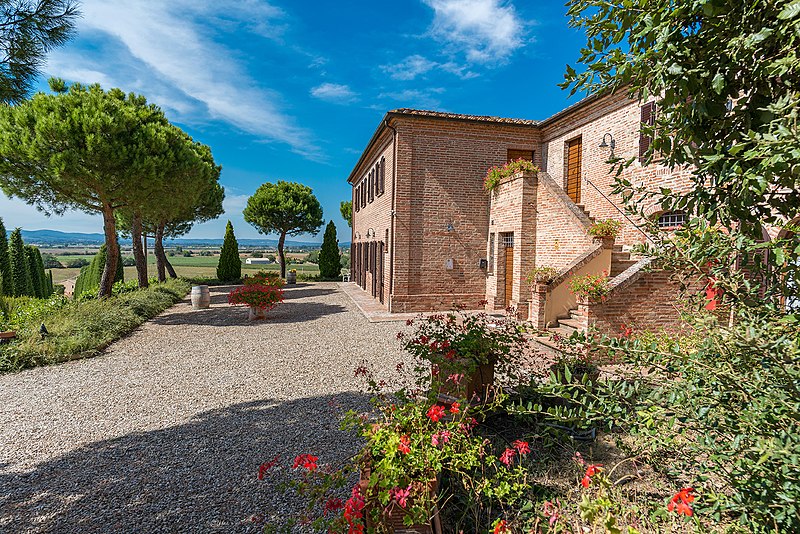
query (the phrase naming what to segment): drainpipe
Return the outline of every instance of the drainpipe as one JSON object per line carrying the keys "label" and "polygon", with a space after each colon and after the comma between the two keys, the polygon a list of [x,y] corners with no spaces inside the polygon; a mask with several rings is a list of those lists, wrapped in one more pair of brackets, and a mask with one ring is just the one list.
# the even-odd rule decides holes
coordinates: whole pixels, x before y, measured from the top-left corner
{"label": "drainpipe", "polygon": [[389,122],[388,118],[384,120],[384,125],[393,132],[393,157],[392,180],[392,196],[390,224],[390,237],[391,238],[389,276],[390,277],[389,286],[390,291],[387,305],[391,303],[391,298],[394,293],[394,278],[393,274],[394,270],[395,246],[395,228],[396,206],[396,183],[397,161],[397,130]]}

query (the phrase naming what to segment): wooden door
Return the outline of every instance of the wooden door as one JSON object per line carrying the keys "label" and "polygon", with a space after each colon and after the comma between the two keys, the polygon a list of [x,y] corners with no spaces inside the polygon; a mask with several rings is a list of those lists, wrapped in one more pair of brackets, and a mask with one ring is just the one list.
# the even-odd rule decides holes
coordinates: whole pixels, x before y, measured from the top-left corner
{"label": "wooden door", "polygon": [[582,140],[580,137],[569,142],[567,149],[567,179],[566,190],[568,195],[576,204],[580,203],[581,191],[581,176],[582,154]]}
{"label": "wooden door", "polygon": [[378,281],[378,290],[379,302],[384,303],[384,242],[379,242],[377,251],[378,259],[377,277]]}
{"label": "wooden door", "polygon": [[506,247],[505,252],[505,303],[504,307],[507,308],[510,306],[513,292],[513,260],[514,256],[513,251],[514,251],[513,247]]}

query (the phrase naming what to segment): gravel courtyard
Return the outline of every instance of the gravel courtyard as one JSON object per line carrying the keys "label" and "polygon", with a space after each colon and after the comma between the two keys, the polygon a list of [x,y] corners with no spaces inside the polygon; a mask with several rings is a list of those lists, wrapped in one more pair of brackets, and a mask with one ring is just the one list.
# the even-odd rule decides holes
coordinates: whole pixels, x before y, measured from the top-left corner
{"label": "gravel courtyard", "polygon": [[212,288],[212,309],[193,311],[187,300],[147,323],[97,357],[0,377],[0,532],[253,532],[264,527],[251,519],[275,511],[291,513],[292,507],[278,491],[256,478],[258,465],[280,454],[284,461],[306,451],[320,455],[320,462],[341,460],[358,451],[354,437],[338,430],[338,411],[351,407],[367,408],[367,397],[359,392],[359,381],[352,376],[355,366],[364,358],[377,367],[392,369],[403,357],[395,337],[403,323],[369,323],[334,283],[301,284],[286,291],[286,302],[271,312],[266,322],[249,323],[246,308],[227,306],[226,295],[230,288]]}

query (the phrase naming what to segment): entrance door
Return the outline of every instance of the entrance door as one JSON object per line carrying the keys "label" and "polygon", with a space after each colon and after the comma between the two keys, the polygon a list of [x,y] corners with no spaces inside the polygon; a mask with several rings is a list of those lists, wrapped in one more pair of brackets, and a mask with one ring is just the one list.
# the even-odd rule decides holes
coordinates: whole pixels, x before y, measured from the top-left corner
{"label": "entrance door", "polygon": [[582,140],[580,136],[578,138],[568,142],[567,151],[567,176],[566,191],[568,195],[576,204],[580,203],[581,191],[581,176],[582,154]]}
{"label": "entrance door", "polygon": [[377,296],[377,274],[376,255],[377,243],[373,241],[370,245],[370,262],[371,284],[371,294],[373,298]]}
{"label": "entrance door", "polygon": [[509,308],[513,294],[514,268],[513,270],[514,252],[513,244],[514,245],[513,233],[502,234],[502,243],[504,250],[505,263],[504,276],[504,307]]}
{"label": "entrance door", "polygon": [[380,302],[384,304],[384,243],[379,241],[378,248],[378,267],[377,271],[378,287],[378,294]]}

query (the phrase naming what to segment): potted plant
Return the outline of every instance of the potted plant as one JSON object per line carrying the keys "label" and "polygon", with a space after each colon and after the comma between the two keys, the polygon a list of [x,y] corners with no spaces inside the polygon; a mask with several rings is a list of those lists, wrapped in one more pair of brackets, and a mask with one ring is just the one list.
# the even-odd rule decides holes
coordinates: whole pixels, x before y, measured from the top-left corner
{"label": "potted plant", "polygon": [[287,272],[287,276],[286,283],[289,284],[296,284],[296,281],[297,273],[296,269],[291,269]]}
{"label": "potted plant", "polygon": [[404,348],[418,360],[428,363],[434,375],[438,373],[445,377],[460,375],[461,379],[456,385],[443,380],[443,394],[470,399],[484,399],[494,382],[495,373],[499,371],[510,380],[515,378],[526,343],[522,328],[513,318],[491,318],[485,313],[470,314],[456,311],[446,314],[439,314],[408,321],[409,325],[416,324],[416,332],[405,341]]}
{"label": "potted plant", "polygon": [[530,285],[539,284],[548,284],[557,277],[559,272],[556,268],[548,266],[538,266],[531,270],[528,275],[527,279]]}
{"label": "potted plant", "polygon": [[594,222],[587,231],[587,233],[597,240],[612,244],[621,231],[622,226],[622,222],[614,219],[604,219]]}
{"label": "potted plant", "polygon": [[229,303],[233,305],[241,304],[249,306],[249,320],[255,320],[266,319],[266,313],[277,305],[278,303],[283,302],[283,290],[279,287],[260,284],[249,284],[238,287],[229,293],[228,298]]}
{"label": "potted plant", "polygon": [[487,171],[487,175],[484,179],[484,187],[487,192],[495,191],[503,179],[523,171],[538,174],[539,170],[532,162],[524,159],[519,159],[507,163],[501,166],[496,166],[492,167]]}
{"label": "potted plant", "polygon": [[605,270],[601,275],[590,274],[573,277],[569,282],[568,286],[571,292],[580,300],[584,302],[605,302],[610,289],[608,278],[608,274]]}

